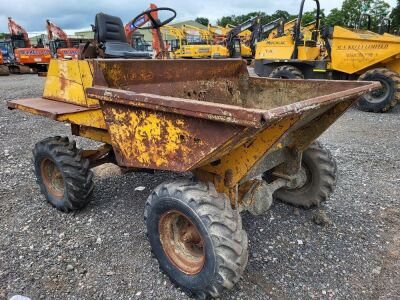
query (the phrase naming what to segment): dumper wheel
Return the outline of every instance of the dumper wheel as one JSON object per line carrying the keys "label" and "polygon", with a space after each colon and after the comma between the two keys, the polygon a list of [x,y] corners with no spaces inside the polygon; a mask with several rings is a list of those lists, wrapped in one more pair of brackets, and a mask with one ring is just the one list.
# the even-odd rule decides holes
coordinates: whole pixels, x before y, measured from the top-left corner
{"label": "dumper wheel", "polygon": [[238,212],[232,209],[230,201],[226,195],[217,193],[212,183],[202,183],[187,179],[183,179],[161,184],[155,189],[146,202],[145,217],[149,242],[162,270],[170,277],[173,282],[197,298],[218,297],[225,291],[233,287],[240,278],[246,266],[248,257],[248,245],[247,234],[242,228],[241,218]]}
{"label": "dumper wheel", "polygon": [[365,73],[359,77],[359,81],[378,81],[382,84],[382,88],[363,95],[357,103],[357,108],[363,111],[372,112],[386,112],[395,106],[400,99],[400,78],[399,74],[388,69],[382,68],[378,68],[376,69],[370,70]]}
{"label": "dumper wheel", "polygon": [[274,197],[284,202],[300,207],[309,208],[312,206],[319,206],[321,202],[326,201],[332,193],[336,184],[337,172],[337,166],[335,161],[330,152],[319,142],[315,141],[303,152],[302,163],[302,167],[301,171],[304,175],[304,180],[301,186],[293,189],[285,188],[280,189],[275,192]]}
{"label": "dumper wheel", "polygon": [[46,198],[49,203],[59,210],[67,212],[83,208],[90,202],[90,195],[93,189],[93,174],[89,167],[89,160],[81,156],[81,151],[77,149],[74,141],[70,142],[67,137],[51,137],[38,142],[33,149],[33,158],[36,177],[42,193]]}
{"label": "dumper wheel", "polygon": [[290,65],[283,65],[276,68],[270,73],[269,77],[271,78],[290,79],[304,79],[304,77],[300,69]]}

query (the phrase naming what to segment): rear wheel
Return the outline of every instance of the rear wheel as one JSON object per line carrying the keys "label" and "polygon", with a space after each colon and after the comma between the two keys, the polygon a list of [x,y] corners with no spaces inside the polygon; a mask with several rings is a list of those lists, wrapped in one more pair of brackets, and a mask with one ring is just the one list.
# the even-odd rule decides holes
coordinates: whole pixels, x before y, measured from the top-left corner
{"label": "rear wheel", "polygon": [[302,185],[293,189],[287,188],[281,188],[275,192],[274,197],[284,202],[297,206],[308,208],[312,206],[318,206],[322,202],[326,201],[333,192],[337,176],[337,168],[336,163],[330,152],[322,146],[322,144],[316,141],[309,146],[303,153],[301,171],[304,179]]}
{"label": "rear wheel", "polygon": [[162,270],[166,272],[172,281],[187,291],[200,298],[213,297],[218,297],[226,290],[231,289],[240,278],[247,264],[248,254],[247,248],[248,244],[246,232],[242,229],[241,216],[231,208],[230,201],[226,195],[217,193],[212,184],[207,184],[186,179],[162,184],[155,189],[146,202],[145,217],[149,242]]}
{"label": "rear wheel", "polygon": [[290,79],[304,79],[304,77],[300,69],[290,65],[283,65],[276,68],[270,73],[269,77],[271,78]]}
{"label": "rear wheel", "polygon": [[372,112],[386,112],[395,106],[397,102],[400,98],[400,78],[399,74],[390,70],[383,68],[379,68],[368,71],[359,77],[359,81],[378,81],[382,84],[382,88],[363,95],[357,103],[357,108],[363,111]]}
{"label": "rear wheel", "polygon": [[83,208],[90,202],[90,195],[93,189],[93,174],[89,167],[89,160],[82,157],[81,151],[76,148],[75,142],[70,142],[67,137],[52,137],[41,141],[35,145],[33,152],[34,165],[36,177],[42,193],[50,204],[59,210],[66,212]]}

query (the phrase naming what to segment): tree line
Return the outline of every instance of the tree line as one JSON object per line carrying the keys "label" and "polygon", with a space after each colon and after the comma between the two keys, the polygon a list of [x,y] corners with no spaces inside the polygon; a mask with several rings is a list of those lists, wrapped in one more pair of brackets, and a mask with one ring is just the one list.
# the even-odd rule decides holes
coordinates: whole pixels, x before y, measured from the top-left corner
{"label": "tree line", "polygon": [[[391,18],[391,29],[400,30],[400,0],[398,0],[395,8],[391,9],[390,5],[385,0],[344,0],[341,7],[332,9],[327,15],[323,8],[321,11],[321,25],[332,26],[338,25],[351,28],[357,27],[359,24],[362,27],[366,27],[367,19],[362,17],[363,14],[367,14],[371,16],[371,28],[373,31],[377,31],[382,23],[383,19],[387,18]],[[260,16],[263,24],[266,24],[279,18],[283,18],[286,20],[291,20],[298,17],[297,15],[293,15],[283,10],[277,10],[276,12],[270,15],[264,12],[252,12],[247,14],[224,16],[217,21],[218,26],[234,25],[238,25],[256,16]],[[316,16],[316,10],[305,12],[302,19],[303,24],[308,24],[315,20]],[[196,21],[206,26],[207,26],[209,22],[208,18],[200,17],[196,19]]]}

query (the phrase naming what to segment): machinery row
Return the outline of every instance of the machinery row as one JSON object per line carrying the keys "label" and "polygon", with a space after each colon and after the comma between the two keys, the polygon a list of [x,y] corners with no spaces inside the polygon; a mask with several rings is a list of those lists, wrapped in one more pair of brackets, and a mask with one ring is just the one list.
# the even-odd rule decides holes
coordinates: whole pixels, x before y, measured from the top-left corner
{"label": "machinery row", "polygon": [[[152,13],[140,20],[135,19],[127,23],[124,27],[127,41],[134,50],[151,53],[153,58],[164,59],[189,58],[242,58],[254,66],[256,75],[266,77],[292,79],[304,78],[308,79],[375,80],[381,83],[383,89],[365,96],[356,104],[359,109],[371,112],[387,112],[400,101],[400,63],[398,57],[400,53],[400,37],[390,34],[390,22],[386,19],[382,20],[381,32],[371,32],[370,27],[370,16],[362,14],[359,28],[355,29],[338,26],[320,28],[320,9],[319,1],[315,1],[317,5],[315,20],[309,24],[302,24],[304,1],[302,1],[298,18],[291,20],[278,19],[268,24],[262,24],[260,16],[253,18],[237,26],[228,26],[224,27],[208,25],[207,30],[188,25],[178,26],[165,25],[156,30],[152,28],[152,46],[147,44],[137,29],[150,29],[144,26],[151,18],[158,19],[157,5],[151,4]],[[40,72],[44,75],[51,57],[70,59],[76,59],[81,56],[82,50],[95,40],[72,39],[60,28],[49,20],[46,21],[49,44],[45,46],[42,42],[33,47],[30,42],[26,30],[9,17],[10,40],[1,41],[2,57],[0,54],[0,74]],[[366,28],[361,30],[362,18],[366,18]],[[173,19],[176,15],[176,11],[169,9]],[[118,57],[124,57],[122,51]]]}

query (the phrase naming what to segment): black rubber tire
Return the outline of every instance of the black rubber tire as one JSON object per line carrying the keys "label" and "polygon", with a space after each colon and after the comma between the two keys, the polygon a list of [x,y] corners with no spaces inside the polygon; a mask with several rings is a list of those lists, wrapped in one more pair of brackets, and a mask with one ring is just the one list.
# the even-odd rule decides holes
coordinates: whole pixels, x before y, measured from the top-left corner
{"label": "black rubber tire", "polygon": [[302,165],[305,166],[307,177],[307,182],[302,187],[295,189],[281,188],[274,193],[274,197],[284,202],[298,207],[309,208],[313,206],[318,206],[323,202],[327,200],[334,190],[337,178],[337,167],[336,162],[329,151],[319,142],[315,141],[303,152],[302,161]]}
{"label": "black rubber tire", "polygon": [[386,86],[387,91],[382,98],[381,101],[373,102],[369,101],[367,98],[377,92],[374,91],[366,95],[361,96],[359,101],[357,102],[356,107],[360,110],[368,112],[382,113],[387,112],[393,108],[397,103],[400,99],[400,77],[398,73],[385,68],[379,68],[370,70],[360,76],[358,80],[363,81],[379,81],[382,85]]}
{"label": "black rubber tire", "polygon": [[276,68],[270,73],[269,77],[272,78],[291,79],[304,79],[304,77],[300,69],[290,65],[283,65]]}
{"label": "black rubber tire", "polygon": [[[33,160],[35,172],[41,192],[52,206],[63,212],[68,212],[80,209],[86,206],[91,200],[90,196],[94,188],[93,179],[93,174],[89,167],[89,160],[81,156],[81,151],[77,149],[74,141],[70,142],[68,137],[61,137],[57,136],[48,138],[41,141],[36,144],[33,150]],[[61,174],[63,185],[62,196],[57,197],[53,195],[45,184],[41,166],[43,161],[47,159],[51,161]]]}
{"label": "black rubber tire", "polygon": [[[192,295],[198,298],[218,297],[227,290],[232,288],[242,275],[247,264],[248,256],[248,241],[246,232],[242,228],[241,218],[238,212],[232,209],[230,201],[226,195],[217,193],[213,185],[194,181],[189,178],[160,184],[152,193],[147,200],[144,214],[147,228],[147,235],[154,254],[158,260],[161,269],[170,277],[171,281]],[[173,210],[178,211],[186,216],[197,228],[204,241],[205,262],[200,272],[194,275],[188,275],[176,267],[168,258],[161,243],[159,229],[159,222],[162,215]]]}

